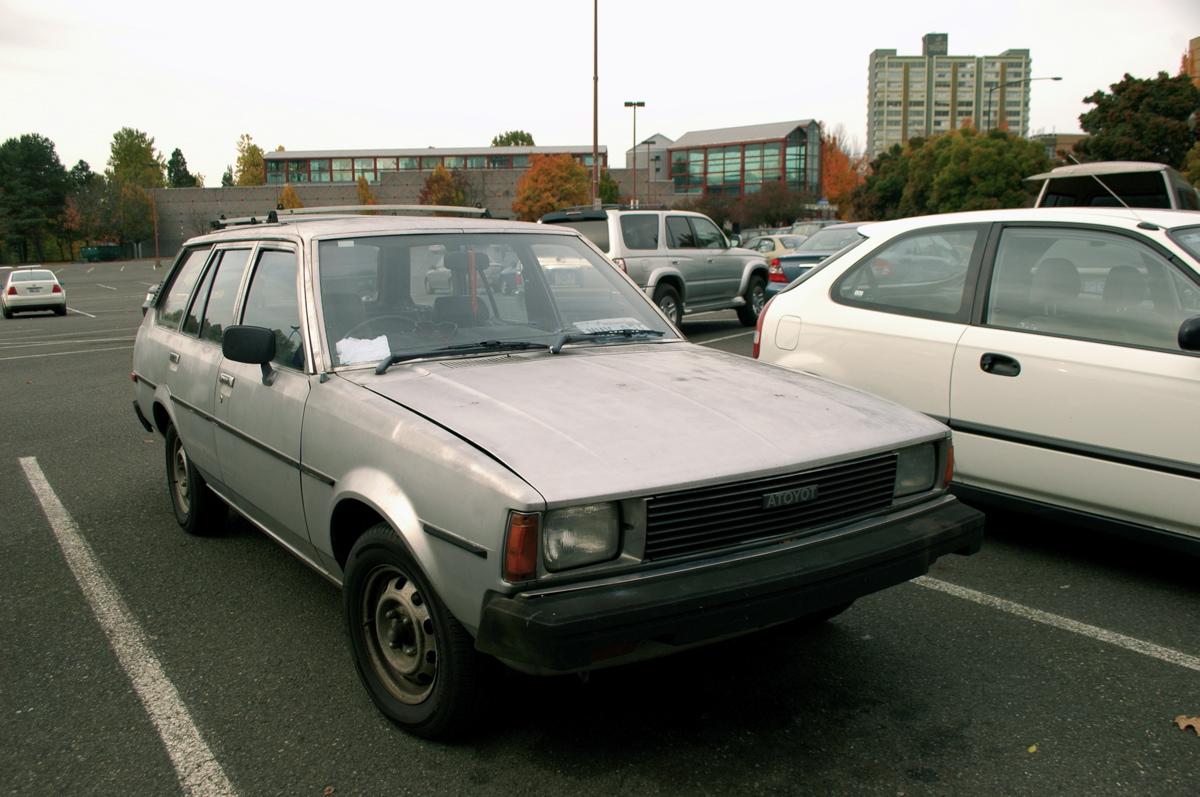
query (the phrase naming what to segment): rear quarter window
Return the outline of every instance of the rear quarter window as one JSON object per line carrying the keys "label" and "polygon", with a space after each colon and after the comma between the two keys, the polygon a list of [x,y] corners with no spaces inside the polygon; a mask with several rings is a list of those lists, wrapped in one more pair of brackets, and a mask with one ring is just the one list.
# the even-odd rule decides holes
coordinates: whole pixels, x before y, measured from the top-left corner
{"label": "rear quarter window", "polygon": [[659,214],[627,214],[620,217],[620,225],[623,242],[626,249],[637,250],[656,250],[659,246]]}
{"label": "rear quarter window", "polygon": [[596,219],[592,220],[581,220],[558,223],[575,229],[606,253],[610,253],[610,239],[607,219]]}

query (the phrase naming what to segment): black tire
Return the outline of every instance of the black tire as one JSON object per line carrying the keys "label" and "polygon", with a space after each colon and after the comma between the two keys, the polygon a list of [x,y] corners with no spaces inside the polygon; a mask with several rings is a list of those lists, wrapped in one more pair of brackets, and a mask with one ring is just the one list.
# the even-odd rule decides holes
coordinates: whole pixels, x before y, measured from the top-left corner
{"label": "black tire", "polygon": [[753,274],[750,279],[745,295],[746,303],[737,309],[738,319],[743,326],[755,326],[759,317],[766,303],[766,281],[760,274]]}
{"label": "black tire", "polygon": [[165,434],[165,460],[168,489],[177,521],[182,529],[189,534],[200,536],[212,535],[222,528],[227,517],[227,509],[221,499],[208,488],[206,482],[188,457],[174,426],[169,424]]}
{"label": "black tire", "polygon": [[678,292],[673,286],[665,284],[657,287],[653,295],[653,300],[677,328],[681,325],[683,314],[683,305]]}
{"label": "black tire", "polygon": [[13,319],[13,311],[6,306],[3,309],[3,317],[6,319]]}
{"label": "black tire", "polygon": [[482,691],[483,662],[470,635],[449,612],[392,528],[381,522],[360,536],[347,559],[343,589],[344,610],[357,672],[373,702],[384,715],[411,734],[428,739],[447,739],[460,736],[473,725]]}
{"label": "black tire", "polygon": [[56,307],[54,310],[55,314],[59,316],[65,316],[67,313],[67,309],[65,305],[61,307]]}

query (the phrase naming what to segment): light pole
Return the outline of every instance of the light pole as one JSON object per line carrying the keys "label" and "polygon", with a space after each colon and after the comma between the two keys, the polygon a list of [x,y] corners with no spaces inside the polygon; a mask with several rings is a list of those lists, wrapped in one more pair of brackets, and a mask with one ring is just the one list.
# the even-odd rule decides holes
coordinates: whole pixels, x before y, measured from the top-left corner
{"label": "light pole", "polygon": [[593,22],[594,38],[594,63],[593,86],[593,145],[592,149],[593,165],[592,192],[593,208],[600,208],[599,192],[600,170],[598,156],[598,0],[594,0],[594,18]]}
{"label": "light pole", "polygon": [[1062,81],[1062,76],[1054,76],[1052,77],[1036,77],[1024,78],[995,84],[988,89],[987,111],[986,115],[987,125],[986,130],[989,131],[994,128],[991,110],[992,106],[992,96],[996,89],[1014,85],[1020,85],[1039,80],[1043,80]]}
{"label": "light pole", "polygon": [[637,208],[637,188],[636,184],[637,158],[636,119],[637,108],[646,106],[644,101],[625,101],[623,106],[633,108],[633,142],[632,151],[633,159],[632,166],[633,184],[632,201],[633,207]]}

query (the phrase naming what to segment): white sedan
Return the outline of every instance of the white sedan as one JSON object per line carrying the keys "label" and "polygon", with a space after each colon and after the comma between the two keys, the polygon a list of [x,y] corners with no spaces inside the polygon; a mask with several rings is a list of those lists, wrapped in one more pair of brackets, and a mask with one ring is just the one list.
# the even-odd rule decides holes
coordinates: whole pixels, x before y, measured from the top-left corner
{"label": "white sedan", "polygon": [[0,307],[5,318],[11,319],[16,312],[43,310],[52,310],[59,315],[65,315],[67,310],[65,293],[54,273],[46,269],[36,268],[23,268],[10,271],[0,292]]}
{"label": "white sedan", "polygon": [[754,354],[764,362],[812,373],[896,400],[949,424],[955,432],[956,486],[960,496],[981,504],[1051,512],[1095,527],[1135,534],[1195,551],[1200,540],[1200,212],[1114,208],[1039,208],[926,216],[859,227],[867,240],[814,268],[773,299],[759,320]]}

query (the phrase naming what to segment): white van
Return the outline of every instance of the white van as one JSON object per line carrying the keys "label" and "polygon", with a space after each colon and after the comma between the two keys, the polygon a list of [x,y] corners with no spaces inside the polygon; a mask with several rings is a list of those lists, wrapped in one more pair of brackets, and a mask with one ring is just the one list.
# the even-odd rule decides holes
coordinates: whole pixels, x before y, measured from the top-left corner
{"label": "white van", "polygon": [[1132,161],[1103,161],[1058,167],[1048,172],[1028,177],[1027,181],[1044,180],[1036,202],[1037,207],[1087,206],[1096,207],[1114,207],[1123,204],[1133,207],[1192,210],[1200,210],[1200,193],[1176,170],[1161,163]]}

